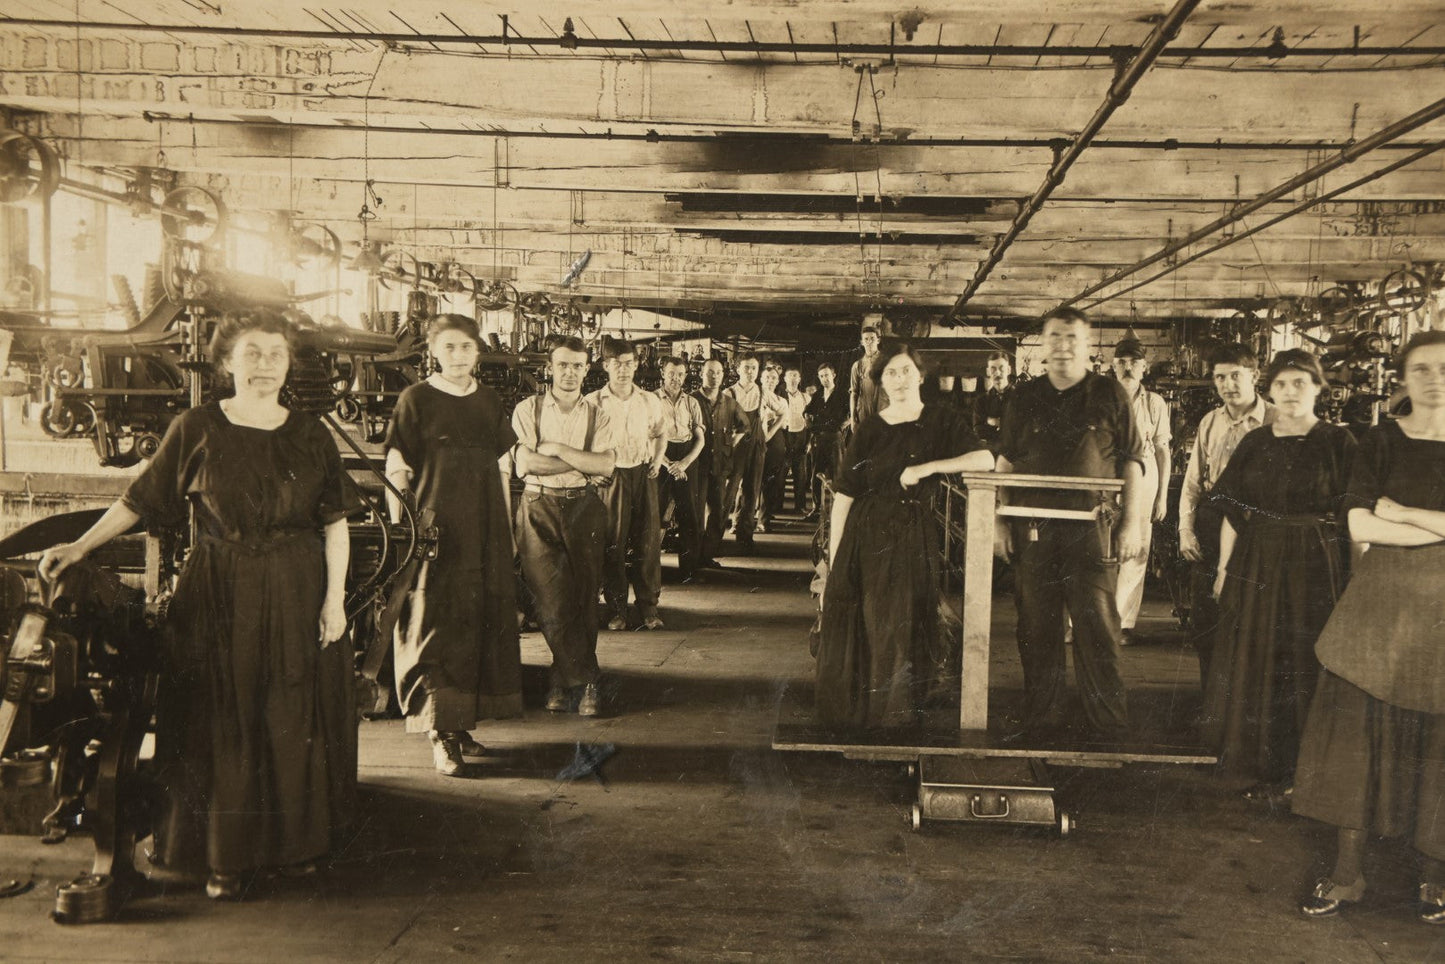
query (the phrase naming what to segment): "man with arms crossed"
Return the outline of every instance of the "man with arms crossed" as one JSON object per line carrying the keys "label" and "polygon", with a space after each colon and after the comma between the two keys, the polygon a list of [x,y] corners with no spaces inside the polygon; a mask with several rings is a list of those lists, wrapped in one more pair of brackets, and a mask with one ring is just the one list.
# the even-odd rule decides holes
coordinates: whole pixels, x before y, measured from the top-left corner
{"label": "man with arms crossed", "polygon": [[550,354],[551,389],[521,403],[513,411],[512,427],[519,440],[515,450],[516,471],[526,484],[517,513],[517,537],[523,572],[534,597],[537,618],[553,658],[546,708],[554,713],[568,710],[577,696],[576,711],[583,716],[599,715],[596,600],[601,579],[607,522],[606,511],[592,479],[612,476],[615,462],[608,418],[595,404],[581,397],[581,386],[589,364],[587,349],[579,338],[558,338]]}

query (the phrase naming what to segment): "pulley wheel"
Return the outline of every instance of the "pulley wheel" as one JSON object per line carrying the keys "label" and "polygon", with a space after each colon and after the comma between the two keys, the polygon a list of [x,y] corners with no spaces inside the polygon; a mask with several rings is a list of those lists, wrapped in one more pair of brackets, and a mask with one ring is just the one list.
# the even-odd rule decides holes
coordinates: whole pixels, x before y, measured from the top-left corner
{"label": "pulley wheel", "polygon": [[47,752],[40,750],[20,750],[12,756],[0,759],[0,787],[11,788],[42,786],[49,782],[51,757]]}
{"label": "pulley wheel", "polygon": [[119,904],[115,879],[111,875],[86,873],[68,883],[58,887],[53,917],[58,923],[73,924],[93,923],[107,920],[114,916]]}

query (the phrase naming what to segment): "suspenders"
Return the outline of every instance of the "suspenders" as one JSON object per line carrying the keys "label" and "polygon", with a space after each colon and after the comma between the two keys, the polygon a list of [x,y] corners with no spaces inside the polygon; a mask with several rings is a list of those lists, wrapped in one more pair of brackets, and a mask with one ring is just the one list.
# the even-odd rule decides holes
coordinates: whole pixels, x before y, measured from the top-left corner
{"label": "suspenders", "polygon": [[[584,451],[590,451],[594,440],[597,410],[596,406],[584,399],[579,399],[579,403],[587,406],[588,419],[584,445]],[[545,393],[534,396],[534,434],[537,444],[541,443],[541,417],[545,397]]]}

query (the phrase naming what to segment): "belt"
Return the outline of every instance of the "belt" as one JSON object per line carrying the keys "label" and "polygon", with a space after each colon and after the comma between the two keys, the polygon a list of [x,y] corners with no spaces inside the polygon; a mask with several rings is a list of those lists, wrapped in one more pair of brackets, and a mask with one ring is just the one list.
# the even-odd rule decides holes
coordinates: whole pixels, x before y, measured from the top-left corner
{"label": "belt", "polygon": [[567,499],[577,498],[595,492],[595,487],[591,485],[572,487],[554,487],[528,483],[524,487],[524,492]]}

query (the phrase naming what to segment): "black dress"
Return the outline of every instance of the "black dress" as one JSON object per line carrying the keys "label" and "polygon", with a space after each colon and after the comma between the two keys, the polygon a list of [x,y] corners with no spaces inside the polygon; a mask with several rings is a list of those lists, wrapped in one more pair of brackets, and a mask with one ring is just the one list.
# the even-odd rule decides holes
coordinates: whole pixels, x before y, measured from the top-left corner
{"label": "black dress", "polygon": [[1346,429],[1319,421],[1303,436],[1279,436],[1267,425],[1244,436],[1211,494],[1213,504],[1222,511],[1238,534],[1220,599],[1221,613],[1213,659],[1205,685],[1202,727],[1207,743],[1217,749],[1224,770],[1263,781],[1287,781],[1293,776],[1299,738],[1320,670],[1312,648],[1343,586],[1344,562],[1342,530],[1336,522],[1356,441]]}
{"label": "black dress", "polygon": [[172,423],[156,455],[122,498],[151,525],[185,526],[187,502],[193,507],[198,533],[168,609],[166,665],[157,707],[157,772],[168,806],[156,834],[156,859],[174,869],[228,873],[311,860],[326,853],[355,810],[356,730],[352,646],[344,639],[322,649],[318,624],[327,580],[321,528],[344,517],[344,473],[334,439],[318,420],[294,412],[274,431],[234,425],[214,402],[184,413]]}
{"label": "black dress", "polygon": [[[1408,838],[1420,853],[1445,861],[1445,823],[1439,812],[1445,796],[1445,657],[1442,653],[1440,627],[1445,621],[1445,542],[1416,547],[1373,546],[1364,554],[1317,647],[1325,668],[1305,725],[1292,803],[1295,812],[1339,827]],[[1409,438],[1393,421],[1370,429],[1359,446],[1345,507],[1372,509],[1382,495],[1409,507],[1445,511],[1445,441]]]}
{"label": "black dress", "polygon": [[946,650],[939,637],[938,610],[941,559],[933,505],[939,478],[933,475],[906,491],[898,481],[904,467],[959,456],[982,448],[964,416],[938,406],[926,406],[917,420],[891,425],[875,414],[859,425],[834,484],[837,492],[853,499],[827,581],[817,662],[816,715],[824,724],[852,727],[895,727],[915,724],[935,668],[945,662]]}
{"label": "black dress", "polygon": [[478,719],[516,716],[522,713],[520,656],[511,534],[498,462],[518,441],[497,393],[486,385],[465,396],[454,396],[424,382],[407,388],[400,397],[385,445],[398,450],[414,473],[413,484],[419,510],[431,510],[440,532],[437,556],[429,567],[422,632],[417,640],[398,633],[394,653],[397,690],[411,732],[471,730]]}

